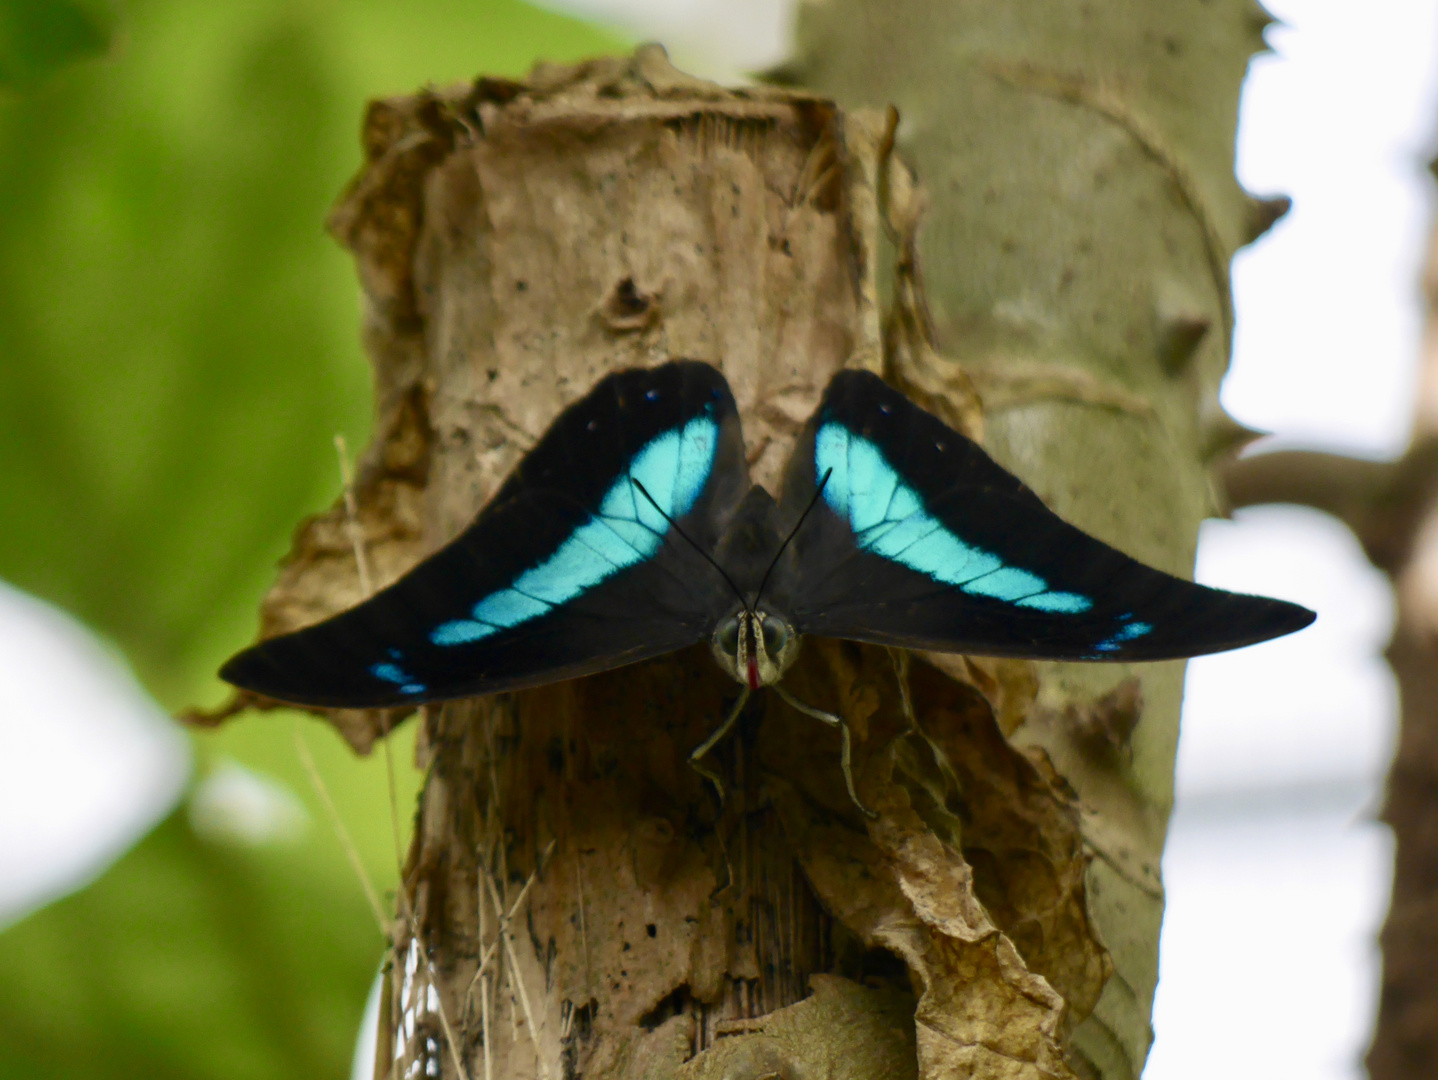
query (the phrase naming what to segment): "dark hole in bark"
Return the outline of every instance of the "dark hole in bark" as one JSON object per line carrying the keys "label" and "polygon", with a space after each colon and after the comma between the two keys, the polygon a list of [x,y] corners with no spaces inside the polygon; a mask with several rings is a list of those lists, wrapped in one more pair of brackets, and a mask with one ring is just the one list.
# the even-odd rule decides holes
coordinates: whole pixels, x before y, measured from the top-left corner
{"label": "dark hole in bark", "polygon": [[668,1020],[685,1012],[692,1000],[688,983],[680,985],[659,1001],[654,1008],[640,1017],[639,1024],[646,1032],[652,1032]]}
{"label": "dark hole in bark", "polygon": [[657,316],[657,307],[652,296],[646,295],[638,289],[632,277],[626,277],[619,282],[604,303],[601,312],[601,317],[610,330],[617,332],[640,330],[652,324]]}
{"label": "dark hole in bark", "polygon": [[647,311],[649,306],[649,300],[643,296],[639,294],[632,278],[624,278],[617,287],[614,295],[613,304],[616,313],[623,315],[640,315]]}
{"label": "dark hole in bark", "polygon": [[902,958],[886,949],[874,948],[866,951],[862,959],[858,981],[873,988],[911,989],[912,983],[909,968]]}
{"label": "dark hole in bark", "polygon": [[896,954],[882,947],[866,947],[860,938],[841,924],[832,923],[831,954],[829,969],[831,973],[872,988],[912,991],[912,983],[907,963]]}

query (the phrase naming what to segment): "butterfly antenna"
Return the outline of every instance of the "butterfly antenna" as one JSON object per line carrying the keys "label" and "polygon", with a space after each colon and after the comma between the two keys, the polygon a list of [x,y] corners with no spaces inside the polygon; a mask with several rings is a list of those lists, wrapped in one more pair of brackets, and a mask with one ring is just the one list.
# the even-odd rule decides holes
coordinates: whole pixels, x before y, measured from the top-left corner
{"label": "butterfly antenna", "polygon": [[756,595],[755,603],[757,604],[772,573],[787,547],[793,539],[816,504],[834,470],[832,468],[826,471],[816,490],[799,519],[781,544],[763,577]]}
{"label": "butterfly antenna", "polygon": [[739,600],[746,612],[750,611],[750,606],[745,600],[741,591],[730,576],[719,563],[683,530],[674,519],[662,509],[640,481],[631,476],[631,482],[675,531],[693,547],[723,578]]}

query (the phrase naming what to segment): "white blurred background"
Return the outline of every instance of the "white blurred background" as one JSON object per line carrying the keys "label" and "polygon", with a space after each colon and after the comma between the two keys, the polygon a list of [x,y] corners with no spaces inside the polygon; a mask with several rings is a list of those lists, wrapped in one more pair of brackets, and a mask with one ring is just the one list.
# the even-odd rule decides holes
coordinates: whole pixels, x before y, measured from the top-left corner
{"label": "white blurred background", "polygon": [[[1149,1080],[1345,1080],[1358,1077],[1374,1013],[1378,968],[1374,939],[1386,907],[1391,853],[1387,831],[1374,821],[1395,732],[1395,688],[1380,655],[1392,621],[1390,592],[1342,526],[1315,513],[1273,507],[1204,526],[1197,574],[1205,583],[1294,599],[1320,612],[1318,624],[1296,637],[1190,664],[1178,764],[1179,799],[1164,865],[1168,902]],[[1266,445],[1323,447],[1376,457],[1397,456],[1407,443],[1420,332],[1419,265],[1433,217],[1432,183],[1425,167],[1438,129],[1438,6],[1430,0],[1268,0],[1284,23],[1267,31],[1274,54],[1255,59],[1243,97],[1238,172],[1251,192],[1293,196],[1293,212],[1235,262],[1237,346],[1223,401],[1240,422],[1276,434]],[[168,811],[183,792],[191,768],[186,742],[107,651],[59,611],[0,586],[0,926],[92,878]],[[721,79],[764,68],[786,56],[790,0],[555,0],[549,5],[609,24],[634,37],[665,40],[678,63]],[[238,781],[238,811],[263,796]]]}
{"label": "white blurred background", "polygon": [[[1365,1076],[1361,1061],[1375,1017],[1379,967],[1376,939],[1387,905],[1392,860],[1390,833],[1375,820],[1396,730],[1396,688],[1381,655],[1393,619],[1391,591],[1344,527],[1316,512],[1268,507],[1204,526],[1196,574],[1207,583],[1292,598],[1320,612],[1319,622],[1294,638],[1190,663],[1178,760],[1178,803],[1163,864],[1168,900],[1148,1079],[1343,1080]],[[1252,192],[1291,194],[1294,209],[1270,234],[1234,261],[1237,343],[1223,403],[1241,422],[1276,434],[1259,448],[1305,445],[1373,457],[1398,456],[1409,439],[1420,344],[1422,258],[1433,223],[1433,182],[1427,170],[1438,127],[1438,7],[1429,0],[1267,0],[1284,24],[1267,31],[1276,54],[1255,59],[1245,88],[1238,144],[1238,177]]]}

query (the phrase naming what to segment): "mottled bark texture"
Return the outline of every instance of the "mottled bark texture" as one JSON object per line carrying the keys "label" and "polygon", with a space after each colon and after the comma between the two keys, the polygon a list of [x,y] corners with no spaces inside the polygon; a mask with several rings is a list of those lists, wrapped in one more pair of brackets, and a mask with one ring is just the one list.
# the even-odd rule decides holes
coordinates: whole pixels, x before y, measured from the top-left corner
{"label": "mottled bark texture", "polygon": [[[377,1077],[1070,1077],[1067,1040],[1096,1004],[1113,965],[1091,929],[1079,805],[1039,744],[1017,748],[1005,737],[1035,709],[1032,666],[945,658],[944,669],[850,642],[809,641],[789,683],[799,698],[844,714],[854,728],[857,789],[880,816],[868,823],[845,795],[836,734],[764,694],[716,756],[734,789],[722,807],[684,762],[736,694],[703,648],[576,682],[422,711],[419,755],[426,774],[396,922],[375,1067]],[[977,435],[977,399],[962,369],[934,352],[913,254],[919,199],[912,175],[892,157],[893,113],[841,111],[811,94],[770,88],[732,92],[679,74],[654,47],[630,56],[374,104],[365,122],[366,165],[336,209],[331,229],[355,253],[367,303],[365,339],[376,370],[377,436],[361,458],[353,520],[342,505],[304,524],[263,614],[266,635],[303,625],[361,599],[356,549],[379,587],[459,531],[555,415],[608,371],[687,355],[720,365],[737,394],[755,478],[770,487],[829,376],[845,365],[871,368]],[[400,716],[354,712],[325,714],[361,753]],[[1043,714],[1061,726],[1070,714],[1051,702]],[[880,269],[894,287],[881,310]]]}
{"label": "mottled bark texture", "polygon": [[[938,351],[973,377],[984,403],[987,448],[1071,521],[1151,565],[1182,575],[1191,573],[1198,524],[1217,507],[1210,468],[1248,436],[1220,410],[1217,393],[1232,343],[1229,259],[1281,215],[1287,200],[1253,198],[1234,180],[1233,152],[1240,85],[1269,18],[1253,0],[1197,3],[933,0],[826,0],[801,9],[797,56],[776,77],[833,96],[844,108],[892,102],[903,117],[897,151],[914,164],[930,200],[918,247]],[[1039,665],[1037,702],[1012,737],[1017,746],[1043,749],[1078,796],[1086,846],[1097,855],[1087,876],[1091,916],[1117,967],[1095,1010],[1073,1033],[1073,1066],[1085,1076],[1137,1080],[1149,1049],[1163,899],[1159,868],[1170,808],[1183,664],[1137,666]]]}

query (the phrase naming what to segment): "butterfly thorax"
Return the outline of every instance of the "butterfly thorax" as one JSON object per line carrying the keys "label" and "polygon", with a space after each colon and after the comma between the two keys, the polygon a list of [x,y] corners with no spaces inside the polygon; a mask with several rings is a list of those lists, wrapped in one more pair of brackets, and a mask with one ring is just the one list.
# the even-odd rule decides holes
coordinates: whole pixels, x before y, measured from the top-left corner
{"label": "butterfly thorax", "polygon": [[778,682],[797,657],[799,638],[786,619],[776,613],[762,609],[741,609],[721,620],[711,638],[711,649],[719,665],[737,681],[752,691]]}

